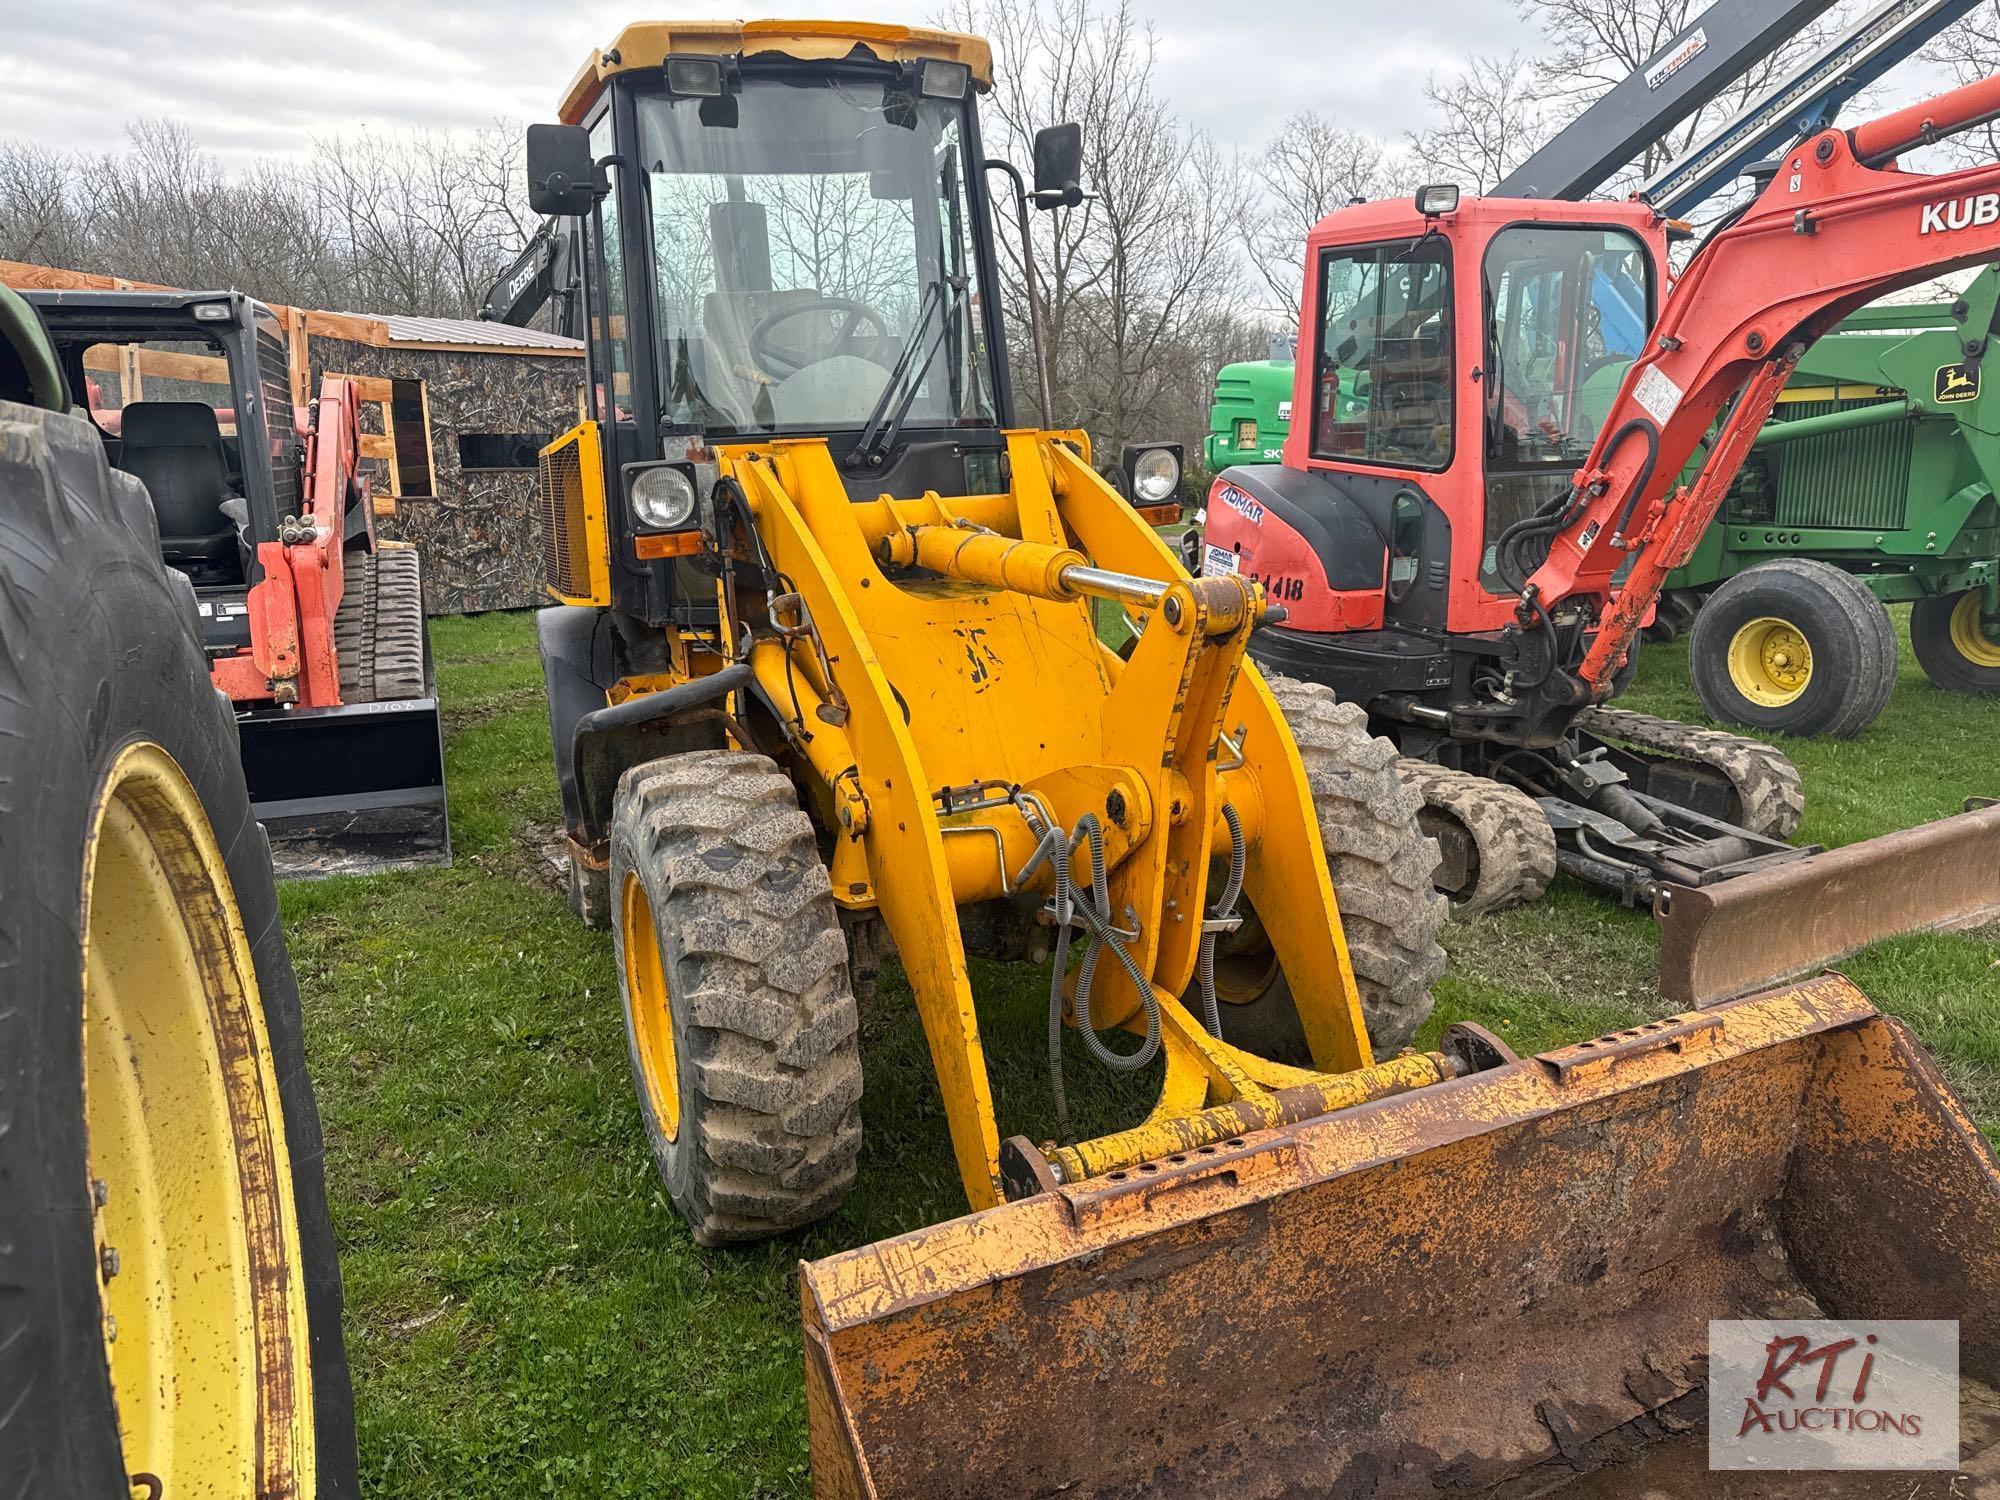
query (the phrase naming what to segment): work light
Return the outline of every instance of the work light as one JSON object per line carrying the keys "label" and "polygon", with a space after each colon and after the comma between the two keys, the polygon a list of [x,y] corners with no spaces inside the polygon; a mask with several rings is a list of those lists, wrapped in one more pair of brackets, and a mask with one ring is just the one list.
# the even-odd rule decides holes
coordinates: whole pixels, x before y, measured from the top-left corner
{"label": "work light", "polygon": [[663,64],[667,92],[674,97],[708,98],[720,97],[723,92],[723,75],[721,59],[711,56],[668,56]]}
{"label": "work light", "polygon": [[950,100],[963,100],[970,90],[971,72],[969,65],[963,62],[932,58],[921,63],[919,90],[923,97]]}
{"label": "work light", "polygon": [[203,302],[193,306],[192,313],[196,319],[204,321],[222,321],[230,318],[230,307],[227,302]]}
{"label": "work light", "polygon": [[641,526],[665,530],[683,528],[693,519],[697,497],[693,482],[681,469],[670,465],[655,465],[638,469],[631,478],[630,499],[634,518]]}
{"label": "work light", "polygon": [[1152,505],[1164,502],[1172,497],[1179,484],[1181,467],[1177,453],[1169,447],[1155,447],[1144,450],[1135,457],[1130,471],[1133,497],[1137,503]]}
{"label": "work light", "polygon": [[1432,218],[1455,211],[1459,205],[1460,189],[1457,184],[1433,184],[1420,187],[1415,195],[1415,204],[1418,212],[1428,218]]}

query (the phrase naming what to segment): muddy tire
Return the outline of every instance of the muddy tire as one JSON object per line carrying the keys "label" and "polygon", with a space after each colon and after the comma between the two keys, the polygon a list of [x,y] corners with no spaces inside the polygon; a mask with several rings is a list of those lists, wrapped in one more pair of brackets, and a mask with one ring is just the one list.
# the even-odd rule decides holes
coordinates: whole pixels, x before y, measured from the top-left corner
{"label": "muddy tire", "polygon": [[163,568],[150,502],[138,482],[107,470],[101,440],[84,420],[0,403],[0,1492],[60,1499],[141,1493],[140,1476],[153,1475],[155,1493],[287,1494],[317,1500],[356,1494],[352,1400],[341,1336],[341,1284],[322,1174],[323,1141],[305,1062],[298,991],[279,921],[268,846],[249,809],[231,708],[212,688],[188,580]]}
{"label": "muddy tire", "polygon": [[1600,707],[1585,711],[1575,722],[1580,729],[1641,751],[1696,762],[1722,774],[1736,802],[1725,818],[1761,836],[1783,841],[1791,838],[1803,814],[1804,798],[1801,776],[1789,757],[1775,747],[1751,738],[1627,710]]}
{"label": "muddy tire", "polygon": [[1348,949],[1373,1047],[1378,1054],[1390,1054],[1406,1045],[1433,1008],[1430,988],[1446,964],[1439,937],[1449,905],[1432,883],[1439,860],[1438,844],[1419,825],[1422,797],[1397,774],[1397,749],[1387,740],[1370,735],[1364,709],[1341,701],[1325,687],[1274,676],[1267,680],[1301,752],[1317,812]]}
{"label": "muddy tire", "polygon": [[2000,696],[2000,645],[1984,632],[1981,621],[1981,590],[1973,589],[1959,593],[1922,599],[1914,604],[1910,619],[1911,644],[1916,657],[1931,684],[1945,691]]}
{"label": "muddy tire", "polygon": [[812,827],[790,782],[766,756],[705,749],[646,762],[624,773],[614,803],[610,874],[616,949],[631,1061],[644,1121],[662,1181],[700,1244],[765,1239],[831,1214],[853,1185],[861,1135],[862,1074],[847,947]]}
{"label": "muddy tire", "polygon": [[1762,563],[1728,579],[1709,596],[1690,631],[1689,656],[1691,684],[1706,713],[1719,721],[1801,737],[1851,738],[1872,723],[1886,705],[1894,687],[1898,657],[1893,627],[1882,604],[1859,580],[1837,567],[1812,559],[1786,558]]}
{"label": "muddy tire", "polygon": [[387,702],[427,696],[429,673],[419,553],[411,547],[384,546],[378,553],[353,552],[344,560],[345,586],[333,629],[341,699],[348,703]]}
{"label": "muddy tire", "polygon": [[1438,841],[1442,855],[1436,882],[1450,900],[1455,913],[1462,916],[1489,914],[1532,902],[1544,893],[1557,868],[1557,847],[1553,828],[1535,800],[1519,789],[1491,779],[1405,757],[1397,762],[1398,773],[1424,798],[1418,823]]}

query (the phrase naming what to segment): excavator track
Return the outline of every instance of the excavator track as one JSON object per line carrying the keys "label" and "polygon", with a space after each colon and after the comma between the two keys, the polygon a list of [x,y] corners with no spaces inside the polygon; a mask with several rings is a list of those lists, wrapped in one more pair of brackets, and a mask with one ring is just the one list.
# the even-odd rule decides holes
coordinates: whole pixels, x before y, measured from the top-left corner
{"label": "excavator track", "polygon": [[1542,895],[1556,870],[1557,852],[1554,832],[1537,803],[1522,791],[1489,778],[1404,756],[1395,763],[1398,774],[1424,798],[1418,823],[1437,840],[1443,854],[1437,884],[1449,897],[1458,916],[1498,912],[1534,901]]}
{"label": "excavator track", "polygon": [[1778,840],[1790,840],[1803,814],[1804,798],[1800,774],[1787,756],[1773,746],[1746,737],[1622,709],[1599,707],[1586,710],[1574,723],[1584,731],[1643,752],[1687,759],[1708,766],[1726,777],[1736,794],[1739,810],[1733,821],[1754,834]]}

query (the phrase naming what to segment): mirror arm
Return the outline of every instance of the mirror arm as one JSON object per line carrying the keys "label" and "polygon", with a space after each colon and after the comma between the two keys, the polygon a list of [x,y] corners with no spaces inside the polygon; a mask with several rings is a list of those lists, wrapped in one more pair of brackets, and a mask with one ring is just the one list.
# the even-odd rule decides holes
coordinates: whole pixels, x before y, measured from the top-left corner
{"label": "mirror arm", "polygon": [[1028,309],[1028,322],[1039,388],[1041,422],[1046,428],[1053,420],[1049,372],[1044,350],[1032,244],[1029,196],[1022,174],[1012,163],[1002,159],[988,159],[983,164],[984,170],[1004,172],[1011,180],[1014,190]]}

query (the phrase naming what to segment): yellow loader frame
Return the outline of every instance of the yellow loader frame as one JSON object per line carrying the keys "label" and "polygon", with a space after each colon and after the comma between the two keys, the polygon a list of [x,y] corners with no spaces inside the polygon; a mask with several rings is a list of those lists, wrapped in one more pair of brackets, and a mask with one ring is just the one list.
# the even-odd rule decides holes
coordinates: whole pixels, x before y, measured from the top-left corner
{"label": "yellow loader frame", "polygon": [[[1194,579],[1136,511],[1093,470],[1084,432],[1019,430],[1006,433],[1006,493],[851,500],[822,438],[717,447],[719,475],[741,487],[766,567],[792,591],[767,602],[718,583],[724,643],[750,636],[746,662],[779,719],[822,829],[834,830],[829,876],[841,907],[879,913],[902,960],[925,1030],[967,1199],[977,1209],[1004,1201],[1001,1145],[957,908],[1053,885],[1046,868],[1018,886],[1041,840],[1020,802],[1066,833],[1091,813],[1101,822],[1112,907],[1137,922],[1129,950],[1152,993],[1142,997],[1120,964],[1102,965],[1090,1001],[1096,1026],[1144,1030],[1147,998],[1156,1008],[1166,1069],[1158,1101],[1142,1125],[1031,1157],[1030,1176],[1080,1182],[1452,1077],[1456,1066],[1440,1052],[1373,1061],[1304,766],[1272,695],[1244,652],[1251,630],[1272,610],[1259,583],[1234,576]],[[1273,1063],[1213,1037],[1181,1001],[1194,981],[1213,865],[1231,852],[1223,805],[1233,807],[1245,848],[1244,890],[1287,977],[1315,1068]],[[1100,642],[1094,600],[1115,600],[1139,631],[1128,660]],[[556,445],[579,444],[583,471],[596,467],[597,424],[585,423]],[[654,692],[689,679],[678,669],[623,688]],[[739,726],[745,705],[731,701],[728,723]],[[1045,1183],[1017,1179],[1015,1196]],[[698,659],[676,642],[675,663]]]}

